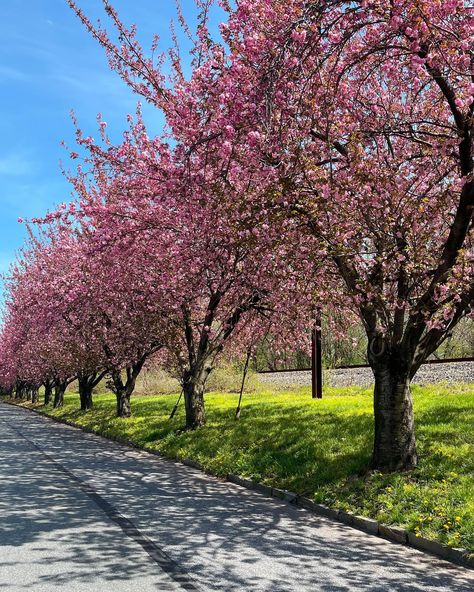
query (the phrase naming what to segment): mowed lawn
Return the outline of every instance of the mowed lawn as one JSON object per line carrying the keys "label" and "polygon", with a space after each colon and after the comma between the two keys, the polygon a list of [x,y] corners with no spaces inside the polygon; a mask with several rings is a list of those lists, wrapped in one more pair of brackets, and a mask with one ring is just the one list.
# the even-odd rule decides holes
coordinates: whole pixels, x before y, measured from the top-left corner
{"label": "mowed lawn", "polygon": [[464,547],[474,551],[474,388],[470,385],[414,386],[414,400],[420,463],[417,469],[409,473],[386,475],[367,471],[371,451],[373,428],[371,391],[366,389],[327,389],[323,400],[311,400],[309,387],[283,392],[261,391],[245,395],[240,422],[233,419],[238,395],[211,393],[206,395],[208,420],[206,426],[193,432],[182,431],[184,409],[182,404],[171,422],[168,417],[176,399],[175,395],[134,397],[132,401],[133,418],[123,420],[114,417],[115,396],[108,394],[95,395],[93,412],[78,411],[78,394],[67,393],[64,407],[58,410],[37,408],[45,413],[71,421],[100,433],[128,439],[145,448],[159,451],[168,457],[181,459],[187,457],[198,461],[211,473],[222,476],[233,473],[296,492],[328,505],[378,519],[384,523],[401,525],[413,531],[456,547]]}

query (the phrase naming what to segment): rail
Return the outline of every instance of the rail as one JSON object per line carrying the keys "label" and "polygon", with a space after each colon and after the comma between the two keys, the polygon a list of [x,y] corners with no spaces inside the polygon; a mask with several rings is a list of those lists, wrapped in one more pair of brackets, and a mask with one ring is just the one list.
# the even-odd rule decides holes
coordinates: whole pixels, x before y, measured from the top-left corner
{"label": "rail", "polygon": [[[474,362],[474,357],[458,357],[460,358],[438,359],[434,359],[425,361],[422,365],[429,364],[441,364],[445,363],[468,362]],[[270,370],[258,370],[257,372],[260,374],[281,373],[290,372],[311,372],[312,368],[308,366],[307,368]],[[354,365],[343,365],[330,368],[332,370],[348,369],[367,368],[371,367],[367,364],[358,364]]]}

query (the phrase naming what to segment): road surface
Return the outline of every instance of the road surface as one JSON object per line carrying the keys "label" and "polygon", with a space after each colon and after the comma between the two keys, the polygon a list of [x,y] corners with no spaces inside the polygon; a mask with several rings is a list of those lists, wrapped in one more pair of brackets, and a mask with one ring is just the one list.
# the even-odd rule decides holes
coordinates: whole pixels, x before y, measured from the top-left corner
{"label": "road surface", "polygon": [[205,475],[197,470],[119,445],[44,418],[22,409],[0,403],[0,590],[11,592],[87,591],[100,592],[189,590],[234,592],[241,591],[291,592],[418,591],[473,592],[474,572],[442,561],[409,548],[391,543],[286,504]]}

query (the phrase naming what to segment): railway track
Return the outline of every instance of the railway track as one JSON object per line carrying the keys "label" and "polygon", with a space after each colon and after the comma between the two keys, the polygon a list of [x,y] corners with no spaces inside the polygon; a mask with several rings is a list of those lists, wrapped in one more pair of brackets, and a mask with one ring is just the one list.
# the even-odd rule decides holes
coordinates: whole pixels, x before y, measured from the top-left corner
{"label": "railway track", "polygon": [[[474,359],[462,359],[454,361],[435,361],[423,365],[418,371],[413,381],[415,383],[424,384],[444,382],[453,383],[474,383]],[[326,385],[335,386],[369,386],[373,384],[372,372],[368,366],[353,366],[327,370],[323,374],[323,381]],[[262,383],[278,386],[302,386],[311,385],[311,370],[298,370],[292,371],[287,370],[275,372],[259,372],[259,378]]]}

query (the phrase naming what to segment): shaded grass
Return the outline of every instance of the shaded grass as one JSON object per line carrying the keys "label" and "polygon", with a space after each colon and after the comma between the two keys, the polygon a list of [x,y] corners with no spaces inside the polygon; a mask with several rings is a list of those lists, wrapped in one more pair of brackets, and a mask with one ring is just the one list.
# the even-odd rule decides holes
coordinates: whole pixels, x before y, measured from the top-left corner
{"label": "shaded grass", "polygon": [[49,415],[65,419],[104,435],[125,438],[145,448],[160,452],[169,457],[180,459],[187,457],[198,461],[207,471],[221,476],[234,473],[271,485],[300,493],[326,504],[407,528],[422,535],[456,547],[462,546],[474,551],[474,389],[468,385],[413,386],[420,465],[417,469],[407,473],[386,475],[366,471],[370,458],[373,433],[371,390],[358,388],[327,388],[323,400],[313,400],[307,387],[285,392],[275,392],[268,389],[245,395],[240,422],[234,419],[237,395],[213,393],[206,395],[208,419],[206,426],[193,432],[181,431],[184,421],[182,405],[175,419],[169,421],[168,417],[176,400],[175,396],[135,397],[132,402],[133,418],[115,419],[115,398],[109,394],[96,395],[92,413],[78,411],[78,395],[66,393],[64,408],[56,410],[39,405],[38,410]]}

